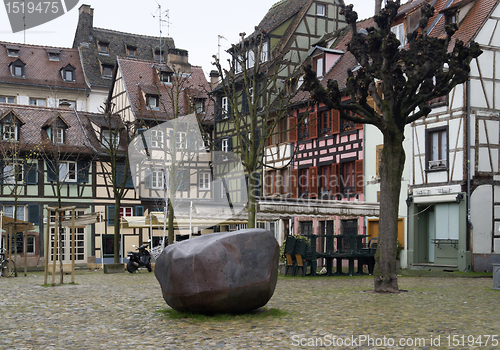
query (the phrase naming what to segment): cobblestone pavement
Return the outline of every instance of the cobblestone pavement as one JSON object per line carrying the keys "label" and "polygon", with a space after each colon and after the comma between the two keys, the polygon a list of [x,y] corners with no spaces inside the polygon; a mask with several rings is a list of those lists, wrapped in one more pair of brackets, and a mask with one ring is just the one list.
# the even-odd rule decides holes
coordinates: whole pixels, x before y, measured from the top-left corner
{"label": "cobblestone pavement", "polygon": [[[401,288],[409,291],[395,295],[381,295],[368,292],[374,283],[371,277],[280,277],[273,297],[260,315],[226,317],[222,319],[173,318],[163,311],[170,309],[162,299],[159,285],[152,273],[104,275],[101,271],[80,273],[76,275],[77,285],[65,285],[54,287],[42,287],[43,273],[31,273],[26,277],[0,278],[0,349],[263,349],[313,349],[317,347],[344,349],[394,348],[417,349],[453,348],[458,349],[478,348],[485,349],[500,348],[500,291],[492,290],[492,278],[457,278],[403,277],[398,280]],[[278,309],[282,312],[277,317],[271,309]],[[70,282],[70,275],[64,278]]]}

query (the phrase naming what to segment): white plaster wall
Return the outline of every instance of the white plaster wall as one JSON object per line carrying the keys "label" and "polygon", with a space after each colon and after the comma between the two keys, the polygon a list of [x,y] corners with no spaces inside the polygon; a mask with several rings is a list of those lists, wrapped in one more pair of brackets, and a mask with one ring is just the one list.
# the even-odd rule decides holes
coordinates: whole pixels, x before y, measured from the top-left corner
{"label": "white plaster wall", "polygon": [[493,200],[492,186],[488,185],[484,185],[478,187],[471,195],[471,219],[473,227],[472,232],[473,253],[480,254],[487,254],[491,253],[492,218],[492,212],[491,208]]}
{"label": "white plaster wall", "polygon": [[88,100],[88,107],[87,111],[89,112],[98,113],[102,112],[102,108],[107,98],[108,94],[106,91],[93,90],[89,95]]}

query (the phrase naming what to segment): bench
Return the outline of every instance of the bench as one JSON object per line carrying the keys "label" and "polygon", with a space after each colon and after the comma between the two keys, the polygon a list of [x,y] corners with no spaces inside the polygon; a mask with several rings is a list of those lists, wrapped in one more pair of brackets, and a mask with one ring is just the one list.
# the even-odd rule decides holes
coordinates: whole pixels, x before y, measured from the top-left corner
{"label": "bench", "polygon": [[[327,276],[335,274],[342,275],[342,260],[347,259],[349,262],[349,275],[354,275],[354,261],[358,260],[358,274],[363,274],[363,265],[368,265],[368,274],[373,274],[373,270],[375,262],[374,256],[376,251],[376,239],[371,238],[367,245],[363,245],[362,240],[369,235],[307,235],[310,241],[310,246],[306,256],[306,263],[311,266],[311,275],[316,275],[316,259],[326,259]],[[317,251],[317,240],[322,239],[324,244],[320,252]],[[337,259],[337,270],[334,274],[332,271],[333,265],[333,259]]]}

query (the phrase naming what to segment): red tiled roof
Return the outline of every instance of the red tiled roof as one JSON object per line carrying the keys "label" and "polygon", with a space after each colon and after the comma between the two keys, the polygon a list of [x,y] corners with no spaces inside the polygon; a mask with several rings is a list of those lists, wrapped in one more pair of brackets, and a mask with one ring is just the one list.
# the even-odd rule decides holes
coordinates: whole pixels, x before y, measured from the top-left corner
{"label": "red tiled roof", "polygon": [[[161,83],[156,69],[161,66],[159,63],[134,59],[118,58],[118,63],[127,91],[130,102],[134,115],[138,118],[169,119],[173,117],[173,108],[171,98],[175,95],[173,91],[173,85]],[[208,103],[208,93],[210,90],[210,85],[207,80],[201,67],[195,66],[191,66],[191,75],[181,82],[183,91],[179,96],[179,116],[188,114],[189,99],[188,95],[192,98],[206,98],[207,115],[213,115],[213,108]],[[143,94],[159,95],[159,111],[153,111],[146,108],[146,103]],[[167,69],[171,69],[167,64],[161,64]]]}
{"label": "red tiled roof", "polygon": [[[34,106],[28,106],[13,104],[0,104],[0,115],[3,116],[11,111],[25,122],[21,127],[19,138],[19,144],[23,150],[33,150],[35,146],[41,145],[46,136],[44,126],[59,117],[66,122],[69,126],[66,131],[66,143],[58,148],[62,152],[72,152],[82,154],[89,154],[93,152],[93,148],[96,144],[95,136],[88,132],[91,128],[88,118],[93,113],[77,112],[73,109],[40,107]],[[0,147],[7,145],[0,141]]]}
{"label": "red tiled roof", "polygon": [[[27,84],[46,87],[52,87],[74,89],[89,89],[85,81],[83,70],[81,66],[79,53],[77,49],[61,48],[57,48],[20,44],[15,44],[4,42],[0,42],[0,82],[18,84]],[[19,59],[26,64],[25,69],[25,78],[21,78],[12,76],[9,65]],[[60,70],[69,64],[75,68],[75,82],[67,82],[62,79]],[[18,57],[8,57],[7,48],[19,48],[19,53]],[[59,61],[50,61],[48,51],[59,51]]]}

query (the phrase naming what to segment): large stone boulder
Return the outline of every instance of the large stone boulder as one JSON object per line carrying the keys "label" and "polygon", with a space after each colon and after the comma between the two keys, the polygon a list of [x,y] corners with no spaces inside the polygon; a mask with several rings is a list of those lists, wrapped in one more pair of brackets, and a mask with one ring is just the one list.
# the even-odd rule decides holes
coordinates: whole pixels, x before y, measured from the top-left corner
{"label": "large stone boulder", "polygon": [[197,237],[168,246],[157,259],[155,266],[155,274],[161,286],[164,299],[169,306],[176,310],[207,314],[216,313],[239,313],[253,310],[265,305],[273,295],[277,281],[279,257],[279,246],[275,238],[269,231],[261,229],[248,229],[232,232],[226,232],[209,234]]}

